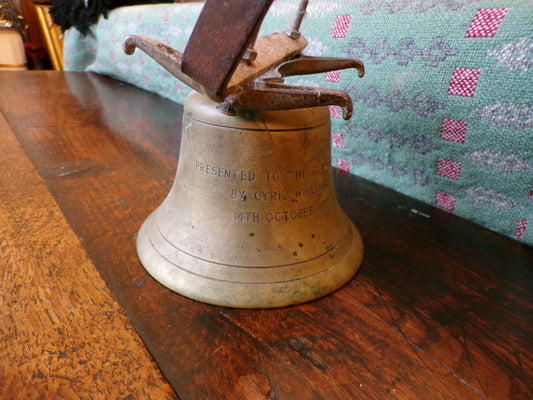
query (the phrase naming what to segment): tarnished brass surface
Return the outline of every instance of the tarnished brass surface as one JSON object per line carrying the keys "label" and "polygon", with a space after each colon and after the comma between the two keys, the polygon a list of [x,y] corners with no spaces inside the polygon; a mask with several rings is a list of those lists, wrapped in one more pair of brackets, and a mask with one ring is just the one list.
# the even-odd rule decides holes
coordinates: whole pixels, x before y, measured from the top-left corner
{"label": "tarnished brass surface", "polygon": [[339,206],[335,197],[331,174],[330,135],[330,120],[328,107],[278,111],[238,111],[236,116],[227,116],[218,111],[217,104],[197,93],[192,93],[186,101],[179,165],[173,187],[165,201],[145,222],[139,233],[137,245],[140,259],[151,275],[169,288],[186,296],[209,303],[233,307],[254,308],[268,308],[300,303],[325,295],[345,284],[357,271],[362,261],[363,247],[358,231]]}
{"label": "tarnished brass surface", "polygon": [[308,1],[302,0],[295,19],[289,30],[257,38],[261,22],[273,0],[244,1],[207,0],[184,53],[143,35],[129,35],[124,42],[125,53],[132,54],[137,47],[143,50],[172,74],[195,90],[186,101],[179,163],[173,188],[163,203],[148,217],[138,234],[137,249],[143,265],[154,278],[174,291],[197,300],[224,306],[248,308],[270,308],[302,303],[328,294],[346,283],[359,270],[363,255],[363,245],[357,229],[340,208],[335,197],[331,174],[330,119],[328,105],[341,106],[345,120],[352,116],[352,100],[346,92],[330,89],[289,85],[282,82],[285,76],[316,73],[349,68],[357,69],[360,77],[364,74],[363,63],[352,59],[305,57],[301,53],[308,43],[298,30]]}

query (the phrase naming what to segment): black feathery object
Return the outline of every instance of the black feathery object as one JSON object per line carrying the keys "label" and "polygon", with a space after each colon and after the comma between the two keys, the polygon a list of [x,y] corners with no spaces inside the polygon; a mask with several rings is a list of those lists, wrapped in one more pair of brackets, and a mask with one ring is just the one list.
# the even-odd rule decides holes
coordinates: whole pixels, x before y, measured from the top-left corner
{"label": "black feathery object", "polygon": [[109,11],[117,7],[144,4],[169,3],[173,3],[175,0],[51,0],[52,5],[50,9],[50,14],[54,23],[60,26],[63,31],[73,27],[84,35],[88,34],[92,25],[98,22],[100,16],[107,17]]}

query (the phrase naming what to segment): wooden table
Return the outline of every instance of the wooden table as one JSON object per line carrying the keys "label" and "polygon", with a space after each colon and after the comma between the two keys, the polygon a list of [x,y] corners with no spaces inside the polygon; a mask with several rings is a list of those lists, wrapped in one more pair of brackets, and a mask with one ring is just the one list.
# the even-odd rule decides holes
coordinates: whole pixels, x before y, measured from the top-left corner
{"label": "wooden table", "polygon": [[134,240],[142,221],[168,194],[177,163],[182,106],[105,77],[85,73],[27,72],[1,72],[0,78],[0,398],[167,399],[275,399],[279,400],[414,399],[533,399],[533,249],[464,220],[354,176],[335,176],[340,202],[362,232],[366,248],[365,261],[359,274],[345,288],[310,304],[273,310],[236,310],[202,304],[173,293],[151,279],[137,259]]}

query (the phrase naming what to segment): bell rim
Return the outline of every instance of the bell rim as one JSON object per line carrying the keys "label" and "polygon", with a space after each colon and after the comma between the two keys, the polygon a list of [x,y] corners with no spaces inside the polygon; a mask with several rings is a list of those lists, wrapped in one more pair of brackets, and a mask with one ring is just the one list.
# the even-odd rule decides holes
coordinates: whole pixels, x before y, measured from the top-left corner
{"label": "bell rim", "polygon": [[276,308],[305,303],[327,295],[339,289],[351,280],[359,270],[362,264],[364,250],[360,233],[353,223],[349,220],[349,240],[345,241],[343,249],[339,249],[342,253],[335,261],[314,274],[290,280],[278,282],[240,282],[216,279],[195,274],[172,263],[166,259],[153,247],[148,235],[150,220],[149,216],[139,231],[137,238],[137,251],[141,262],[148,273],[158,282],[169,289],[188,298],[209,304],[233,308],[263,309],[268,308]]}

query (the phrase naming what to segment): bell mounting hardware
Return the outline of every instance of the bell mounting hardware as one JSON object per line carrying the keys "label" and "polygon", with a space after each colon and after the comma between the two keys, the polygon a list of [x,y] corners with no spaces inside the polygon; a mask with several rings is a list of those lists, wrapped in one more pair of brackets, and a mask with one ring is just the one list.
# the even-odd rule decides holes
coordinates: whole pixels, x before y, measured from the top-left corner
{"label": "bell mounting hardware", "polygon": [[343,91],[323,88],[288,85],[283,83],[283,78],[289,76],[311,74],[350,68],[356,68],[360,77],[365,73],[362,62],[356,59],[304,56],[302,52],[308,43],[299,31],[308,1],[301,1],[297,14],[290,28],[284,32],[279,32],[257,38],[263,19],[273,0],[207,0],[205,4],[183,53],[144,35],[130,35],[124,41],[124,51],[132,55],[136,47],[144,51],[173,75],[193,89],[214,101],[223,104],[222,109],[229,113],[234,108],[257,110],[280,110],[331,105],[342,107],[344,120],[351,117],[353,109],[350,97]]}

